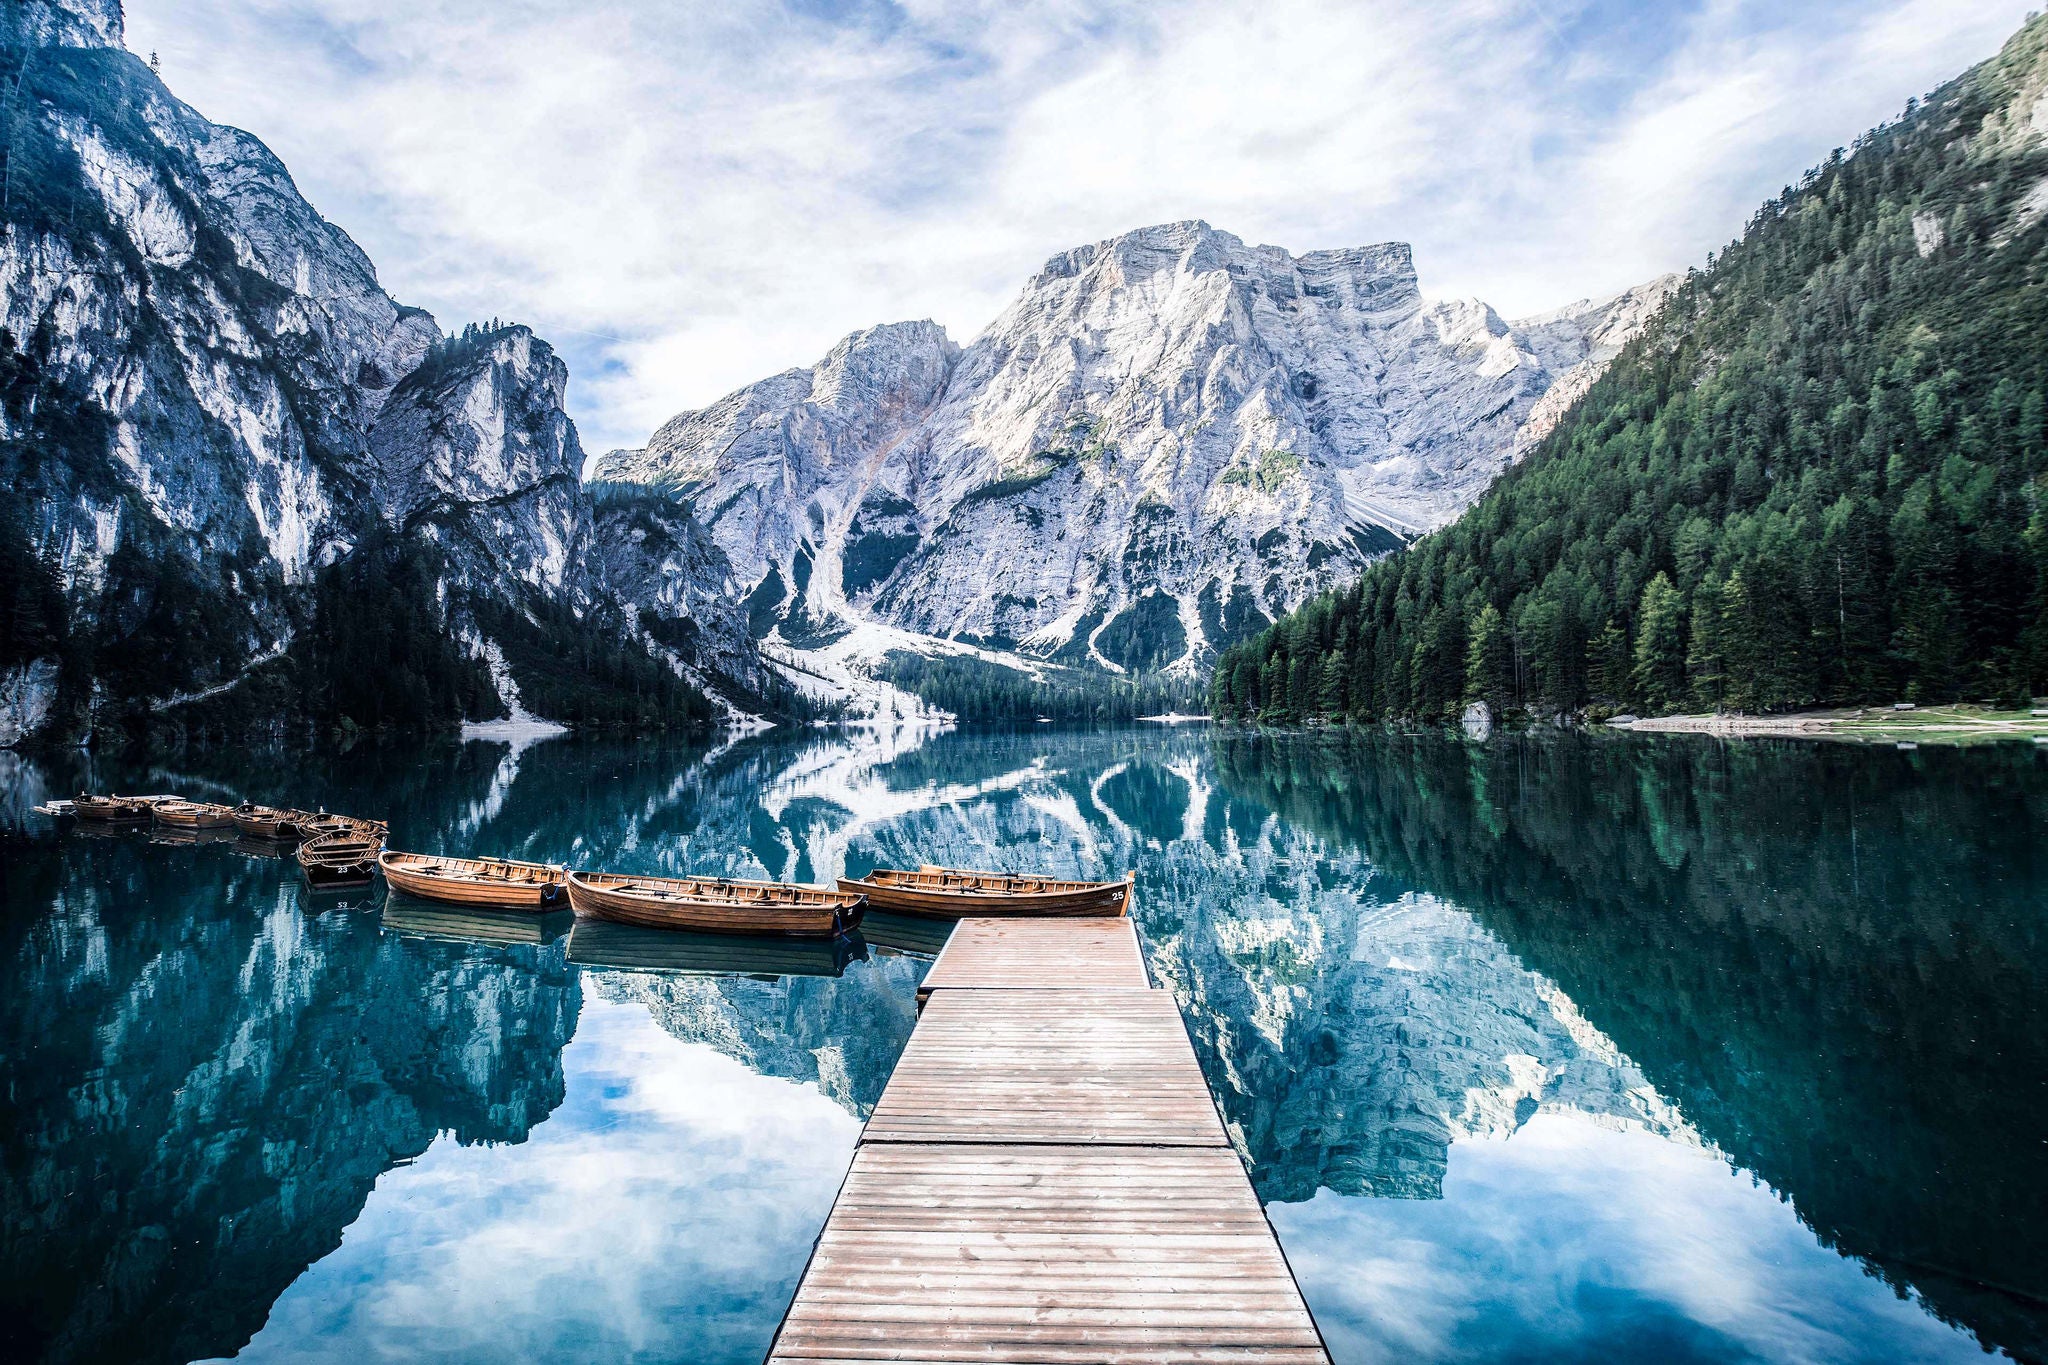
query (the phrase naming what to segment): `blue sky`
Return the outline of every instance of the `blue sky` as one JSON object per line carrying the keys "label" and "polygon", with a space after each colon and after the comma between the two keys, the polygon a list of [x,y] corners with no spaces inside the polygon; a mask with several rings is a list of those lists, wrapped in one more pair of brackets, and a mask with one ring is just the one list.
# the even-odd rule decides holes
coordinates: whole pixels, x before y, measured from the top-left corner
{"label": "blue sky", "polygon": [[1737,232],[1757,203],[1911,98],[1993,52],[2039,0],[1714,0],[1677,4],[1558,0],[1206,3],[935,3],[930,0],[578,0],[128,0],[129,47],[159,53],[171,88],[211,118],[252,130],[283,156],[309,199],[363,243],[395,297],[433,310],[446,328],[492,314],[530,323],[570,360],[571,408],[590,451],[639,442],[666,417],[780,369],[812,363],[848,330],[930,316],[967,341],[1053,253],[1148,223],[1193,218],[1295,251],[1395,240],[1412,241],[1426,293],[1483,297],[1509,317],[1544,310],[1697,262]]}

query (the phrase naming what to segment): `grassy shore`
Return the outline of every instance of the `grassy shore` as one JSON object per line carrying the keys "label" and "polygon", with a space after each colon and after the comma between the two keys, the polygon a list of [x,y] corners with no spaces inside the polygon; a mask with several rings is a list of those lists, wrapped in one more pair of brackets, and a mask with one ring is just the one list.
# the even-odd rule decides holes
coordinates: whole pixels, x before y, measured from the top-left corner
{"label": "grassy shore", "polygon": [[1631,730],[1656,733],[1702,733],[1738,737],[1802,737],[1859,740],[1876,742],[1973,743],[1997,740],[2048,739],[2048,708],[2007,710],[1975,705],[1931,705],[1903,711],[1887,708],[1850,708],[1765,716],[1727,715],[1677,715],[1608,724]]}

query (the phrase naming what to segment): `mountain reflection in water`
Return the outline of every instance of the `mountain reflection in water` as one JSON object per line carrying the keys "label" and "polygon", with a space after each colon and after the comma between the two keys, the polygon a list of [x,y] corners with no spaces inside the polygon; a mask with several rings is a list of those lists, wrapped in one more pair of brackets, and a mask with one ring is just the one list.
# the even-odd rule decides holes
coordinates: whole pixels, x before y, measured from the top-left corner
{"label": "mountain reflection in water", "polygon": [[0,758],[0,1293],[0,1354],[53,1361],[362,1355],[758,1361],[910,1026],[933,927],[874,916],[861,944],[769,947],[442,911],[400,898],[309,898],[287,864],[211,847],[55,835],[27,806],[91,785],[322,805],[390,819],[396,845],[652,873],[694,872],[814,880],[925,861],[1107,878],[1138,870],[1137,914],[1157,976],[1177,994],[1214,1090],[1338,1360],[1600,1358],[1876,1360],[2044,1352],[2048,1209],[2046,756],[2024,748],[1890,750],[1603,735],[1278,737],[1200,729],[1050,732],[815,734],[708,750],[574,740],[298,755],[207,754],[160,766]]}

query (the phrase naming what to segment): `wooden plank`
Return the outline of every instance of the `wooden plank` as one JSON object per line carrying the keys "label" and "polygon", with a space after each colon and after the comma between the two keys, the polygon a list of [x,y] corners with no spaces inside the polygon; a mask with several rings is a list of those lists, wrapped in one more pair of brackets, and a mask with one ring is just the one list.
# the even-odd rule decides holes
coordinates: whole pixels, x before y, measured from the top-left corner
{"label": "wooden plank", "polygon": [[1234,1150],[1219,1146],[1188,1148],[1101,1145],[998,1146],[874,1143],[861,1146],[771,1354],[770,1362],[896,1361],[901,1362],[1123,1362],[1327,1365],[1328,1358]]}
{"label": "wooden plank", "polygon": [[1128,919],[970,919],[961,921],[920,986],[919,1000],[940,989],[1148,989],[1150,984],[1134,924]]}
{"label": "wooden plank", "polygon": [[947,989],[934,992],[864,1131],[863,1142],[1110,1143],[1163,1146],[1227,1146],[1228,1140],[1172,997],[1158,990]]}

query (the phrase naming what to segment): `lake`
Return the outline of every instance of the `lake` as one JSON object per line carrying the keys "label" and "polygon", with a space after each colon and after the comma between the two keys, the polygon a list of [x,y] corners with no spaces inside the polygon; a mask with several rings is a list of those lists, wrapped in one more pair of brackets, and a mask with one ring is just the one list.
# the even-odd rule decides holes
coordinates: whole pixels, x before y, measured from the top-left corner
{"label": "lake", "polygon": [[915,1015],[914,992],[939,937],[926,926],[876,921],[847,949],[758,949],[529,918],[448,914],[383,893],[309,894],[292,864],[235,845],[58,831],[28,806],[85,787],[321,806],[389,820],[394,848],[502,854],[626,872],[704,872],[810,880],[926,861],[1106,877],[1137,870],[1137,917],[1156,976],[1175,993],[1223,1115],[1336,1360],[1909,1361],[2048,1356],[2048,746],[1892,747],[1614,735],[1259,735],[1197,727],[1082,732],[811,732],[720,747],[585,740],[364,745],[345,753],[215,752],[164,760],[0,754],[0,1357],[57,1361],[514,1359],[760,1361]]}

